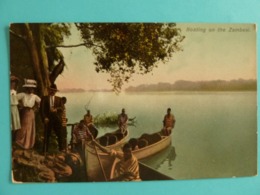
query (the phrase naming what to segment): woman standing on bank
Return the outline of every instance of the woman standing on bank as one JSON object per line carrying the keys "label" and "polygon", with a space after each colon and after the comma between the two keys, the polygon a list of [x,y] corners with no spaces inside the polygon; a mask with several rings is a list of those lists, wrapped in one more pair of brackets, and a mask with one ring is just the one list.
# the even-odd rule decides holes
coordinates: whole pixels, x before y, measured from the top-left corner
{"label": "woman standing on bank", "polygon": [[27,79],[25,79],[25,83],[22,87],[26,89],[24,93],[18,93],[17,95],[17,99],[22,103],[21,124],[21,129],[17,132],[16,139],[16,143],[21,147],[25,149],[30,149],[34,146],[35,140],[36,131],[35,128],[35,109],[39,108],[41,98],[34,94],[35,87],[36,89],[36,84],[37,84],[35,80]]}

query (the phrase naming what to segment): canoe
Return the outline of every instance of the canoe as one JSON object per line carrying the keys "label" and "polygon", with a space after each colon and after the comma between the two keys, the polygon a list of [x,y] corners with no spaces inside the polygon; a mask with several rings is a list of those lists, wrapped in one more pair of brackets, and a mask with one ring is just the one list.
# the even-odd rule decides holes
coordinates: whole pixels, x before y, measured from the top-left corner
{"label": "canoe", "polygon": [[175,147],[171,145],[161,151],[153,155],[146,158],[144,158],[138,161],[156,170],[161,167],[162,164],[166,162],[169,169],[170,168],[173,166],[173,162],[176,158],[177,154],[176,155]]}
{"label": "canoe", "polygon": [[[153,168],[141,162],[139,162],[139,172],[141,180],[142,181],[162,180],[174,180],[174,179],[164,174],[159,172]],[[117,172],[118,166],[118,159],[116,159],[113,163],[111,170],[110,176],[110,180],[112,180],[116,177],[118,176],[118,170]]]}
{"label": "canoe", "polygon": [[[90,142],[85,142],[85,155],[86,169],[88,180],[89,181],[106,181],[106,179],[110,173],[112,163],[108,162],[112,162],[116,159],[102,152],[95,146]],[[109,149],[114,149],[116,150],[121,148],[126,142],[128,138],[129,132],[127,131],[122,135],[119,130],[110,133],[108,133],[96,139],[99,144]],[[102,171],[102,167],[105,173],[105,177]]]}
{"label": "canoe", "polygon": [[151,156],[161,151],[171,145],[171,136],[165,136],[160,132],[156,132],[158,133],[148,134],[144,134],[139,138],[137,139],[133,138],[128,141],[132,147],[132,152],[138,160],[146,158]]}
{"label": "canoe", "polygon": [[[133,154],[138,160],[146,158],[156,154],[171,145],[171,135],[169,136],[165,136],[160,132],[156,132],[158,133],[150,134],[143,134],[140,138],[136,139],[137,138],[131,138],[128,142],[132,147],[132,152]],[[95,147],[87,146],[85,154],[86,154],[87,169],[88,180],[91,181],[105,181],[109,178],[110,178],[112,166],[113,166],[113,162],[115,161],[115,157],[111,157],[111,156],[99,150],[94,150],[93,148]],[[119,147],[107,147],[109,148],[118,149],[119,151]],[[88,149],[92,147],[92,150]],[[104,171],[101,170],[103,169]]]}
{"label": "canoe", "polygon": [[144,181],[161,180],[174,180],[174,178],[172,178],[166,175],[159,172],[143,163],[139,162],[139,168],[140,176],[143,182]]}
{"label": "canoe", "polygon": [[126,141],[128,139],[129,133],[127,130],[123,133],[122,134],[121,130],[117,130],[112,132],[107,133],[104,135],[100,137],[96,138],[96,140],[99,144],[103,146],[111,149],[116,148],[123,145]]}

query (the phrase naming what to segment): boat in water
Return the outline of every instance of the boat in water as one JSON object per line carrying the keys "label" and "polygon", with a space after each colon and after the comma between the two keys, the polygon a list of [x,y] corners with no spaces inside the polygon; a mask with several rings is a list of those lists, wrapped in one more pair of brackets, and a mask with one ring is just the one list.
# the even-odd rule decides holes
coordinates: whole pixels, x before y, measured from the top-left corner
{"label": "boat in water", "polygon": [[[103,152],[89,142],[87,143],[85,148],[86,162],[86,168],[89,181],[107,181],[111,176],[111,170],[113,170],[113,165],[116,159],[108,154]],[[151,134],[144,134],[139,138],[131,138],[128,142],[131,146],[133,155],[139,160],[144,159],[151,156],[156,154],[171,145],[171,135],[166,136],[161,131]],[[122,140],[125,142],[120,142],[115,145],[105,146],[107,148],[113,149],[120,150],[122,145],[126,143],[125,139]],[[101,142],[98,143],[102,145]]]}
{"label": "boat in water", "polygon": [[[106,181],[106,179],[110,173],[112,163],[115,159],[112,157],[102,152],[94,145],[90,142],[86,141],[88,142],[85,142],[85,163],[88,180],[89,181]],[[108,133],[102,136],[97,138],[96,140],[100,145],[109,149],[112,149],[119,150],[127,141],[129,133],[126,129],[126,131],[122,133],[121,130],[116,130],[116,131]],[[111,163],[107,163],[107,162],[111,162]]]}

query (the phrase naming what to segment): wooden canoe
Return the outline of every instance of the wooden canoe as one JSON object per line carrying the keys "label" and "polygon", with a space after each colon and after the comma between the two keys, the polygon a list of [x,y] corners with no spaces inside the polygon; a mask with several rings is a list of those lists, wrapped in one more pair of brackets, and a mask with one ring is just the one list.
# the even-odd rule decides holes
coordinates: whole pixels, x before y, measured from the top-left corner
{"label": "wooden canoe", "polygon": [[[161,180],[174,180],[174,179],[166,175],[161,173],[149,166],[143,163],[139,162],[139,172],[141,180],[139,181],[144,181]],[[118,162],[119,162],[117,158],[113,163],[111,170],[110,176],[110,180],[112,180],[116,177],[118,176],[117,173],[118,166]]]}
{"label": "wooden canoe", "polygon": [[[109,178],[110,178],[111,172],[112,167],[115,160],[115,158],[99,150],[95,151],[93,146],[88,146],[87,145],[85,154],[86,154],[87,169],[87,173],[89,181],[104,181]],[[132,151],[138,160],[146,158],[151,156],[163,150],[168,147],[171,143],[171,135],[169,136],[163,136],[161,132],[156,132],[158,133],[150,134],[144,134],[139,138],[137,139],[133,138],[128,141],[130,145],[132,145],[133,150]],[[99,161],[101,162],[103,168],[105,173],[103,175]],[[120,149],[119,145],[118,143],[117,147],[109,147],[107,148],[116,149]],[[121,145],[122,146],[123,142]]]}
{"label": "wooden canoe", "polygon": [[[151,135],[147,134],[142,135],[139,139],[134,139],[138,142],[134,141],[133,142],[137,144],[137,148],[136,146],[131,146],[134,147],[132,149],[133,154],[138,160],[146,158],[151,156],[163,150],[169,146],[170,144],[171,146],[171,135],[169,136],[165,136],[161,135],[161,132],[157,132],[159,133],[149,134]],[[133,139],[130,139],[129,142],[132,145],[131,142]]]}
{"label": "wooden canoe", "polygon": [[[85,145],[85,150],[86,170],[88,178],[88,181],[105,181],[108,177],[110,173],[112,162],[116,159],[113,157],[111,157],[101,151],[90,142],[86,142]],[[119,130],[116,131],[112,132],[100,137],[96,139],[100,144],[101,145],[109,149],[120,149],[122,145],[126,143],[128,138],[129,133],[127,130],[122,137]],[[105,172],[105,177],[102,171],[102,167]],[[99,164],[101,163],[102,165]]]}

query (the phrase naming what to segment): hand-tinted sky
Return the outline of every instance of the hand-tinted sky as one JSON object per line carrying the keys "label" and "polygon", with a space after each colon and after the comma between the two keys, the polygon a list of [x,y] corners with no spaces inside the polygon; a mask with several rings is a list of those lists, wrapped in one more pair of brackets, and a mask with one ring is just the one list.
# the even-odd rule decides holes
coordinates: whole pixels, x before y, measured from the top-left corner
{"label": "hand-tinted sky", "polygon": [[[135,86],[141,84],[146,84],[162,82],[168,82],[173,83],[177,80],[189,80],[193,81],[204,80],[215,80],[219,79],[228,80],[243,78],[242,79],[256,79],[256,32],[255,25],[251,24],[182,24],[177,23],[177,27],[182,29],[182,34],[186,37],[182,43],[183,51],[174,54],[171,60],[164,64],[162,63],[149,74],[145,75],[134,75],[130,81],[124,85],[124,88],[128,86]],[[96,73],[95,68],[93,63],[95,59],[91,51],[83,47],[65,48],[61,49],[64,55],[67,66],[64,71],[61,77],[58,78],[57,83],[60,89],[67,88],[102,89],[111,89],[111,85],[107,81],[110,75],[103,73]],[[72,34],[65,42],[65,44],[76,44],[81,42],[79,33],[72,27]]]}

